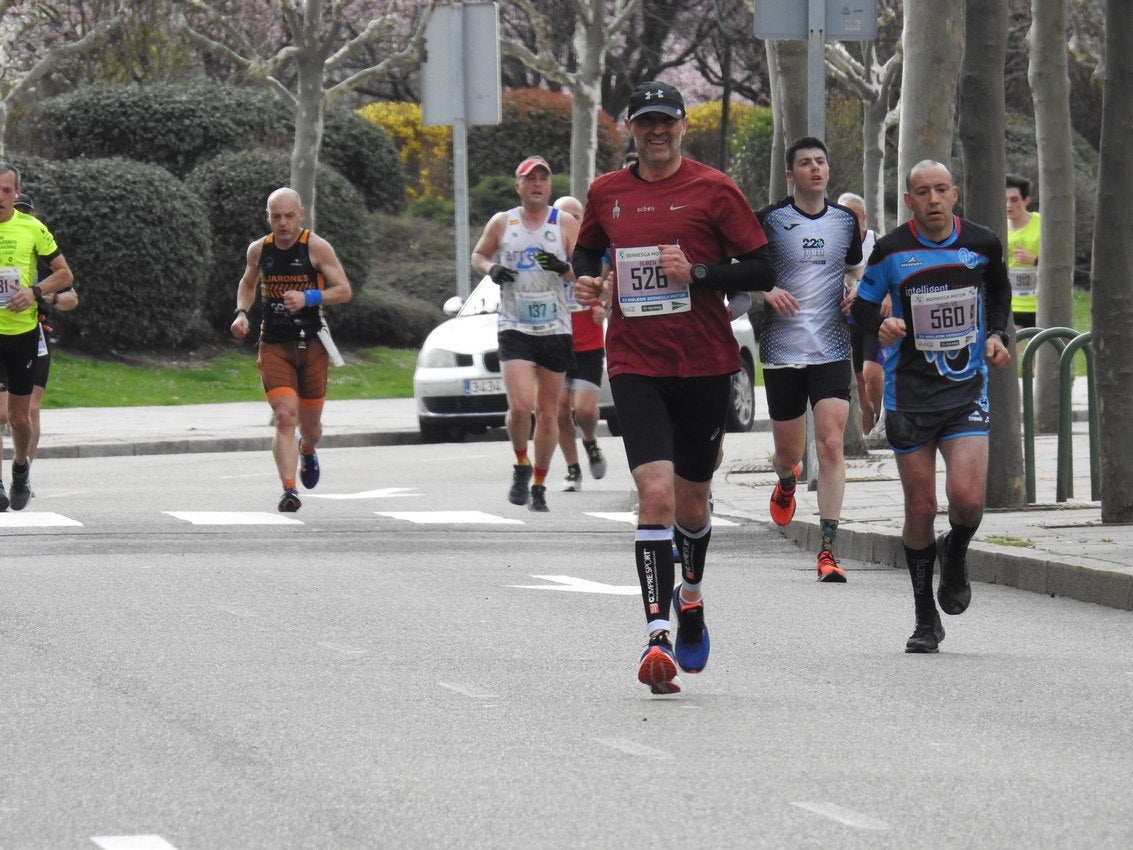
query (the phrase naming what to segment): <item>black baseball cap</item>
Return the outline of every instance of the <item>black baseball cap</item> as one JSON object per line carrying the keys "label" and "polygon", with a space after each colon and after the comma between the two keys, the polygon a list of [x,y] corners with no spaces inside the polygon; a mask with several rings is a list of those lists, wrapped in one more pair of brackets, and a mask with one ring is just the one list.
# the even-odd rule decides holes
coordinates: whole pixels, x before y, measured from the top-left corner
{"label": "black baseball cap", "polygon": [[30,196],[23,193],[18,194],[13,203],[13,207],[17,210],[26,214],[31,214],[35,212],[35,206]]}
{"label": "black baseball cap", "polygon": [[682,95],[674,86],[658,81],[646,81],[638,84],[630,95],[627,112],[630,121],[641,115],[653,112],[660,113],[678,119],[686,117],[685,107]]}

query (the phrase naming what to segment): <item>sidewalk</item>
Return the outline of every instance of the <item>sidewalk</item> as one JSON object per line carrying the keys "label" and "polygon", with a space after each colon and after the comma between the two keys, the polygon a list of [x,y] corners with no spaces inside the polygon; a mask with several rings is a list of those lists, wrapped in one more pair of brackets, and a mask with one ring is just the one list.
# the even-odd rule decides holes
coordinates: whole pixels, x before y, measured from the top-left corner
{"label": "sidewalk", "polygon": [[[1019,511],[988,511],[970,551],[969,570],[972,580],[996,583],[1133,611],[1133,526],[1102,526],[1099,503],[1090,501],[1088,451],[1085,421],[1074,426],[1074,497],[1062,504],[1055,503],[1056,437],[1043,435],[1036,439],[1036,494],[1041,503]],[[273,432],[264,401],[228,404],[119,408],[43,410],[40,459],[200,452],[269,451]],[[873,450],[865,458],[847,458],[847,482],[837,549],[841,558],[905,567],[900,538],[904,502],[895,463],[889,450]],[[713,486],[718,513],[769,523],[768,502],[775,478],[768,459],[773,448],[768,423],[762,420],[749,434],[729,434],[725,442],[725,461]],[[413,399],[328,401],[324,413],[323,447],[353,447],[420,443]],[[818,552],[820,538],[816,494],[800,485],[796,519],[781,531],[805,550]],[[1084,408],[1084,381],[1075,381],[1075,409]],[[942,466],[938,473],[938,504],[945,505]],[[484,439],[503,439],[502,429],[492,429]],[[947,527],[942,515],[935,524],[940,532]],[[5,440],[5,458],[11,457],[10,439]]]}

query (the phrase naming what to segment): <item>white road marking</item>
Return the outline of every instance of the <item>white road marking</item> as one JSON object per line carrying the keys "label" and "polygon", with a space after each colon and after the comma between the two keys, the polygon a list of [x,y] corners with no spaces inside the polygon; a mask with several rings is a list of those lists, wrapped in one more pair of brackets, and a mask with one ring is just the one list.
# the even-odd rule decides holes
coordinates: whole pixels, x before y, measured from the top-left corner
{"label": "white road marking", "polygon": [[305,494],[305,498],[312,498],[332,500],[356,500],[382,498],[417,497],[423,495],[412,488],[385,488],[381,489],[347,494],[323,494],[309,493]]}
{"label": "white road marking", "polygon": [[641,592],[638,586],[616,586],[569,576],[532,575],[533,578],[556,583],[551,585],[530,585],[526,586],[514,585],[508,586],[523,589],[535,589],[619,595],[635,595]]}
{"label": "white road marking", "polygon": [[134,835],[130,836],[97,836],[90,839],[103,850],[176,850],[176,848],[158,835]]}
{"label": "white road marking", "polygon": [[[637,521],[637,514],[634,512],[585,512],[590,516],[601,519],[606,519],[611,521],[627,523],[636,525]],[[713,527],[739,526],[739,524],[714,514],[712,517],[712,523]]]}
{"label": "white road marking", "polygon": [[442,682],[437,682],[438,686],[442,687],[467,697],[474,699],[492,699],[499,698],[497,694],[491,693],[478,688],[473,685],[464,685]]}
{"label": "white road marking", "polygon": [[511,519],[476,511],[432,511],[430,512],[374,512],[378,515],[419,524],[524,524],[521,520]]}
{"label": "white road marking", "polygon": [[195,525],[274,525],[303,524],[301,520],[289,517],[279,513],[264,512],[216,511],[166,511],[162,513]]}
{"label": "white road marking", "polygon": [[10,511],[0,512],[0,528],[65,527],[82,527],[82,523],[57,513],[49,512],[18,512]]}
{"label": "white road marking", "polygon": [[854,810],[845,808],[832,803],[820,802],[791,802],[792,805],[850,827],[858,829],[865,829],[879,831],[890,830],[891,826],[884,821]]}
{"label": "white road marking", "polygon": [[603,746],[614,749],[632,756],[650,758],[657,760],[671,760],[674,756],[669,752],[639,744],[630,740],[611,738],[594,738],[595,742]]}

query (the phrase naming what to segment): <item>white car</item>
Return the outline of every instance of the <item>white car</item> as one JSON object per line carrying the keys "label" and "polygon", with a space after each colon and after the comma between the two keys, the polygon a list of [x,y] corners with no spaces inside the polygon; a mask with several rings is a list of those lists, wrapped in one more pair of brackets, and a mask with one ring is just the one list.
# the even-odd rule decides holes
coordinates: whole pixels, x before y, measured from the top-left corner
{"label": "white car", "polygon": [[[497,349],[499,286],[485,275],[464,303],[456,295],[445,302],[443,309],[451,318],[438,325],[428,336],[419,352],[413,382],[420,432],[423,442],[462,441],[466,433],[481,433],[489,427],[503,427],[507,406]],[[754,375],[757,350],[753,329],[746,314],[732,321],[732,329],[739,345],[743,369],[733,377],[732,396],[727,425],[728,431],[750,431],[755,421]],[[603,373],[600,401],[600,413],[611,433],[621,434],[606,377]]]}

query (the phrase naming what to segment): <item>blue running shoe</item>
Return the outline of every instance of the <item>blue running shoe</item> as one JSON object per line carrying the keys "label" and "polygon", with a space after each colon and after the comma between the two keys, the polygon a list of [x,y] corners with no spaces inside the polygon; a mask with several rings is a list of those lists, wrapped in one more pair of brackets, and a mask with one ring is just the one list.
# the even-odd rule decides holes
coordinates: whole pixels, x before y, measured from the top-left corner
{"label": "blue running shoe", "polygon": [[312,489],[317,485],[320,475],[320,469],[318,459],[317,452],[312,452],[309,456],[300,452],[300,478],[303,485],[306,489]]}
{"label": "blue running shoe", "polygon": [[681,692],[681,685],[677,676],[677,668],[673,655],[668,632],[660,632],[649,641],[642,654],[639,667],[638,678],[640,682],[649,686],[653,694],[673,694]]}
{"label": "blue running shoe", "polygon": [[285,489],[278,505],[279,512],[297,512],[301,506],[301,502],[295,489]]}
{"label": "blue running shoe", "polygon": [[704,610],[703,601],[689,604],[681,602],[680,595],[681,585],[677,584],[673,594],[673,607],[677,617],[678,625],[674,647],[676,660],[682,671],[689,673],[697,673],[703,670],[707,663],[710,651],[709,633],[704,621]]}

